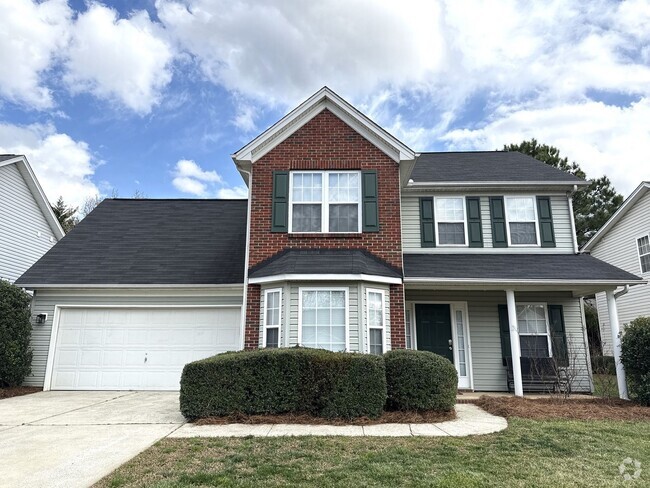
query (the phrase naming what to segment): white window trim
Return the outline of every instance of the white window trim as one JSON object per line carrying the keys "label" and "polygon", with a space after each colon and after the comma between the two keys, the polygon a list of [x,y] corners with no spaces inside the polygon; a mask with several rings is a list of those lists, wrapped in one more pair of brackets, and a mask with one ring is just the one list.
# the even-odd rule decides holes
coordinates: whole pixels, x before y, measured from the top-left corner
{"label": "white window trim", "polygon": [[[370,329],[378,329],[382,331],[382,342],[383,354],[389,350],[386,331],[387,316],[386,297],[386,290],[371,288],[366,288],[366,292],[365,296],[366,300],[366,348],[366,353],[370,353]],[[381,295],[382,305],[382,327],[370,326],[370,301],[369,299],[370,293],[376,293]]]}
{"label": "white window trim", "polygon": [[639,247],[639,240],[646,237],[650,240],[650,233],[647,233],[637,237],[635,240],[635,245],[639,263],[639,267],[641,274],[646,274],[650,273],[650,269],[646,271],[643,271],[643,266],[641,258],[645,256],[650,254],[641,254]]}
{"label": "white window trim", "polygon": [[[289,188],[288,232],[294,234],[341,234],[362,233],[362,192],[361,171],[353,170],[331,170],[325,171],[303,170],[292,170],[289,174],[290,177]],[[358,226],[356,231],[335,232],[329,230],[329,174],[359,174],[359,201],[357,202],[358,210]],[[293,223],[293,184],[294,174],[298,173],[303,174],[321,174],[322,176],[321,212],[321,231],[309,231],[305,232],[293,231],[292,227]],[[332,204],[346,204],[343,202],[336,202]],[[318,204],[318,202],[311,202],[311,204]],[[347,204],[352,204],[355,202],[350,202]]]}
{"label": "white window trim", "polygon": [[302,329],[303,325],[302,320],[302,315],[303,291],[345,291],[345,352],[349,352],[349,299],[350,289],[347,287],[333,287],[323,286],[321,287],[299,287],[298,308],[298,345],[302,347]]}
{"label": "white window trim", "polygon": [[[268,289],[264,291],[263,323],[263,332],[262,347],[265,348],[267,347],[267,330],[270,328],[278,328],[278,349],[282,344],[281,338],[282,320],[282,312],[283,308],[282,304],[283,292],[282,288],[274,288],[272,289]],[[272,293],[279,293],[279,323],[276,325],[271,325],[267,324],[267,315],[268,295]]]}
{"label": "white window trim", "polygon": [[[439,247],[468,247],[468,232],[467,217],[466,200],[465,196],[455,195],[446,195],[444,196],[434,196],[434,222],[436,245]],[[462,199],[463,211],[463,220],[452,221],[444,220],[440,220],[438,216],[437,203],[438,199],[453,199]],[[463,223],[464,229],[464,236],[465,244],[441,244],[439,236],[439,223]]]}
{"label": "white window trim", "polygon": [[[540,239],[539,222],[537,204],[537,199],[535,195],[509,195],[504,197],[505,214],[506,224],[506,231],[509,247],[540,247]],[[534,244],[512,244],[511,240],[510,223],[529,223],[532,221],[519,221],[517,220],[511,221],[509,213],[508,200],[516,199],[519,198],[528,198],[533,200],[534,219],[536,243]]]}
{"label": "white window trim", "polygon": [[516,302],[516,308],[523,306],[542,306],[544,311],[546,327],[546,334],[530,333],[521,333],[520,328],[519,322],[517,317],[517,324],[518,332],[520,336],[541,336],[546,335],[549,355],[548,354],[549,359],[553,357],[552,342],[550,329],[550,325],[548,313],[548,307],[547,303],[543,302]]}

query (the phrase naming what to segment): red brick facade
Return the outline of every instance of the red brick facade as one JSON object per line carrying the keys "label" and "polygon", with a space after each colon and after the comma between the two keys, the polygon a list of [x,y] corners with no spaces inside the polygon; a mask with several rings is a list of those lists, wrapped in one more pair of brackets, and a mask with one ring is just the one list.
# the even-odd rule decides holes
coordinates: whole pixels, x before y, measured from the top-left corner
{"label": "red brick facade", "polygon": [[[328,110],[324,110],[271,151],[254,163],[250,185],[251,199],[251,216],[249,262],[249,269],[284,249],[341,248],[366,250],[397,268],[402,269],[401,227],[399,175],[399,168],[397,163]],[[271,233],[273,171],[298,169],[319,170],[377,170],[379,215],[380,231],[357,234],[305,234]],[[404,347],[404,297],[402,285],[390,286],[392,347]],[[260,319],[259,314],[260,286],[250,285],[248,291],[245,342],[246,347],[257,347],[259,334]]]}

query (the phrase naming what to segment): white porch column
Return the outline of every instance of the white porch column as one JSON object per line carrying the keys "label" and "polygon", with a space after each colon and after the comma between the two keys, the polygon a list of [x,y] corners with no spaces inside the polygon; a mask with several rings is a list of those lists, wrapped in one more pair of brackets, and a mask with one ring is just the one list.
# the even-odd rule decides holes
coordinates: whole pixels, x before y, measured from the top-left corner
{"label": "white porch column", "polygon": [[612,337],[613,350],[615,361],[617,380],[620,399],[629,399],[628,394],[626,380],[626,374],[621,359],[621,340],[619,335],[620,331],[618,313],[615,294],[613,290],[606,291],[606,295],[610,325]]}
{"label": "white porch column", "polygon": [[515,296],[513,290],[506,290],[507,305],[508,313],[512,360],[514,387],[516,396],[523,397],[523,388],[521,368],[521,356],[516,307]]}

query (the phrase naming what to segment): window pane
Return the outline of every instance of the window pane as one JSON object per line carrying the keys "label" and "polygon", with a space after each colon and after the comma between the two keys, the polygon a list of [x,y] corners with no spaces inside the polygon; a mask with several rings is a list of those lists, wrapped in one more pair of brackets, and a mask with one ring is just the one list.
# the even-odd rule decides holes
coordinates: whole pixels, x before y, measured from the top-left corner
{"label": "window pane", "polygon": [[536,231],[534,223],[524,223],[510,222],[510,237],[512,245],[523,244],[536,244]]}
{"label": "window pane", "polygon": [[650,254],[641,257],[641,261],[642,273],[646,273],[650,271]]}
{"label": "window pane", "polygon": [[292,232],[320,232],[321,228],[321,204],[293,204],[292,227]]}
{"label": "window pane", "polygon": [[521,334],[547,334],[546,317],[543,305],[519,305],[517,308],[517,317],[519,330]]}
{"label": "window pane", "polygon": [[358,232],[358,224],[359,220],[358,213],[358,204],[337,204],[329,206],[329,232]]}
{"label": "window pane", "polygon": [[547,336],[520,336],[521,357],[532,358],[544,358],[549,357],[548,344]]}
{"label": "window pane", "polygon": [[333,203],[344,202],[348,203],[359,202],[360,198],[360,192],[359,177],[358,173],[330,173],[328,177],[328,194],[329,202]]}
{"label": "window pane", "polygon": [[509,220],[512,221],[521,221],[526,222],[535,221],[535,208],[534,199],[531,197],[520,197],[518,198],[506,198],[507,211]]}
{"label": "window pane", "polygon": [[375,354],[379,355],[383,354],[383,331],[380,329],[370,329],[369,334],[369,351],[371,354]]}
{"label": "window pane", "polygon": [[322,174],[318,173],[294,173],[293,176],[292,198],[294,203],[322,202]]}
{"label": "window pane", "polygon": [[266,330],[266,347],[270,347],[275,348],[279,347],[279,328],[270,328]]}
{"label": "window pane", "polygon": [[448,244],[465,244],[464,223],[438,223],[439,240],[441,245]]}
{"label": "window pane", "polygon": [[406,348],[408,349],[412,349],[413,347],[412,343],[411,322],[411,313],[410,309],[407,308],[405,311],[406,333]]}
{"label": "window pane", "polygon": [[368,292],[368,323],[370,327],[383,327],[383,302],[381,293],[373,292]]}
{"label": "window pane", "polygon": [[438,221],[464,221],[463,200],[462,198],[436,198],[436,216]]}
{"label": "window pane", "polygon": [[638,240],[639,255],[649,254],[650,252],[650,237],[646,236],[639,239]]}

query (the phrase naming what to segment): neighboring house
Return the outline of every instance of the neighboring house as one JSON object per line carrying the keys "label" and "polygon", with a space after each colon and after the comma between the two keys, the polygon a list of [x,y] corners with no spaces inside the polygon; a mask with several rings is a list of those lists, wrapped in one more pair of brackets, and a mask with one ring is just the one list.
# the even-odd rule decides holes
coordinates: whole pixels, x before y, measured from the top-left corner
{"label": "neighboring house", "polygon": [[[650,182],[642,182],[603,226],[584,246],[584,251],[619,268],[642,277],[646,280],[650,279]],[[640,316],[650,316],[650,287],[646,284],[622,290],[617,301],[618,316],[621,327]],[[596,297],[603,354],[613,355],[613,339],[611,331],[606,294],[601,292]]]}
{"label": "neighboring house", "polygon": [[27,270],[57,242],[65,235],[25,156],[8,154],[0,156],[0,278],[13,282]]}
{"label": "neighboring house", "polygon": [[34,327],[34,369],[27,383],[53,389],[176,389],[184,363],[228,349],[302,346],[380,354],[392,348],[415,348],[437,352],[455,362],[462,389],[507,391],[507,362],[513,363],[515,392],[522,394],[519,357],[570,358],[580,372],[574,380],[574,391],[592,391],[582,296],[643,281],[638,277],[577,251],[570,195],[586,182],[522,154],[513,152],[415,153],[330,90],[323,88],[232,156],[249,189],[249,201],[203,200],[106,200],[17,282],[35,291],[34,315],[45,314],[44,323]]}

